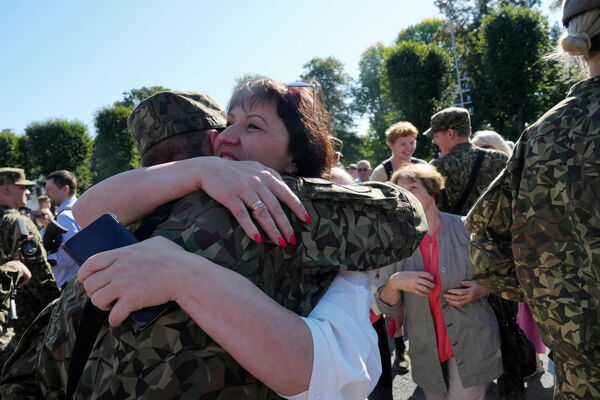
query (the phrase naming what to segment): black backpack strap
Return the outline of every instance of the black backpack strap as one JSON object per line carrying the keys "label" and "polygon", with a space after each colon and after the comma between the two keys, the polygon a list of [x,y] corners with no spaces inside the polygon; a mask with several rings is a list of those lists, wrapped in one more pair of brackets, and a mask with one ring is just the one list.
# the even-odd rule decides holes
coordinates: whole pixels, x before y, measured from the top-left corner
{"label": "black backpack strap", "polygon": [[[92,304],[89,298],[85,304],[77,332],[68,373],[68,378],[66,394],[66,399],[72,399],[74,395],[86,364],[100,331],[105,324],[108,317],[109,312],[100,310]],[[175,201],[172,201],[159,207],[150,215],[142,220],[139,226],[133,234],[139,241],[144,240],[150,237],[158,225],[163,222],[169,217],[171,209]]]}
{"label": "black backpack strap", "polygon": [[477,150],[477,156],[466,187],[461,197],[454,206],[451,212],[453,214],[458,214],[462,209],[468,197],[472,190],[476,180],[479,174],[485,156],[485,152],[481,150]]}
{"label": "black backpack strap", "polygon": [[391,160],[386,160],[383,164],[387,177],[388,182],[390,180],[393,173],[394,172]]}

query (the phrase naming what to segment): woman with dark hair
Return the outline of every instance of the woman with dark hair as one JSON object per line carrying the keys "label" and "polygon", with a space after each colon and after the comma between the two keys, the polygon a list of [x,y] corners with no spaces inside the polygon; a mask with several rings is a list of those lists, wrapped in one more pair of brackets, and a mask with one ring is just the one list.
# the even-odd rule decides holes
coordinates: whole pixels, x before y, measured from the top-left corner
{"label": "woman with dark hair", "polygon": [[[289,87],[267,79],[248,81],[236,89],[228,108],[227,129],[213,136],[214,157],[202,157],[123,173],[97,185],[82,196],[76,214],[84,226],[104,212],[113,212],[123,222],[127,224],[145,215],[163,203],[201,189],[231,210],[248,236],[259,246],[274,246],[265,240],[250,219],[248,209],[265,230],[271,241],[285,249],[282,265],[265,264],[266,280],[248,279],[198,254],[189,253],[170,241],[156,237],[131,247],[131,251],[119,250],[102,253],[89,259],[81,268],[79,276],[95,306],[110,311],[110,324],[119,325],[133,310],[174,300],[203,329],[255,377],[277,392],[295,398],[312,397],[317,390],[336,398],[365,398],[375,382],[369,374],[378,375],[376,340],[368,321],[368,275],[358,272],[334,272],[348,267],[337,253],[364,252],[363,248],[331,249],[310,260],[304,256],[308,248],[329,247],[327,237],[318,242],[312,236],[333,223],[322,218],[320,224],[301,231],[297,239],[275,196],[287,198],[298,218],[309,219],[304,205],[293,203],[293,193],[279,178],[279,174],[303,174],[314,179],[291,179],[301,184],[332,185],[322,179],[328,176],[333,153],[329,137],[331,126],[329,117],[311,87]],[[268,274],[287,268],[311,270],[316,272],[311,281],[302,282],[290,281],[282,284],[310,289],[317,284],[319,294],[335,279],[327,294],[329,306],[350,328],[327,323],[326,312],[304,318],[275,303],[258,289],[272,293]],[[418,205],[416,212],[410,207],[412,229],[417,233],[407,240],[412,242],[419,233]],[[358,225],[356,231],[336,233],[358,238],[370,229],[370,224]],[[363,263],[352,255],[344,261],[355,265],[348,269],[365,269]],[[383,240],[378,251],[386,253],[396,246],[406,246],[400,243],[388,247]],[[321,209],[312,207],[310,201],[304,203],[316,220]],[[358,363],[347,362],[356,349],[362,359]],[[327,269],[319,270],[320,265],[327,265],[332,261],[339,261]],[[363,340],[347,353],[352,341]],[[334,343],[343,334],[347,343]],[[332,347],[341,350],[329,359]],[[370,236],[386,236],[374,231]],[[298,264],[299,259],[310,263],[304,265]],[[356,188],[357,194],[368,188]],[[162,190],[155,190],[158,181]],[[298,299],[302,303],[311,299]],[[355,189],[343,189],[350,193]]]}

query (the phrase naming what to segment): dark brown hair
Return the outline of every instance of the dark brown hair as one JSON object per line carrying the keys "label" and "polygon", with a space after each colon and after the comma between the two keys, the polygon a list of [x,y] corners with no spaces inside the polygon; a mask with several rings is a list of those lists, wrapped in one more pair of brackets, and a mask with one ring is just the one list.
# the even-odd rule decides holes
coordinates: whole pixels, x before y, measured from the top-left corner
{"label": "dark brown hair", "polygon": [[333,133],[331,119],[318,95],[318,85],[304,87],[288,86],[267,78],[249,79],[237,87],[234,92],[227,108],[228,112],[237,106],[247,109],[258,103],[275,102],[278,115],[282,120],[287,129],[290,138],[288,150],[297,167],[296,175],[308,177],[327,177],[333,161],[334,153],[332,143],[330,139]]}
{"label": "dark brown hair", "polygon": [[59,170],[53,172],[47,176],[46,181],[52,180],[55,185],[61,190],[65,185],[69,185],[69,193],[71,196],[77,193],[77,181],[76,177],[72,172],[65,170]]}

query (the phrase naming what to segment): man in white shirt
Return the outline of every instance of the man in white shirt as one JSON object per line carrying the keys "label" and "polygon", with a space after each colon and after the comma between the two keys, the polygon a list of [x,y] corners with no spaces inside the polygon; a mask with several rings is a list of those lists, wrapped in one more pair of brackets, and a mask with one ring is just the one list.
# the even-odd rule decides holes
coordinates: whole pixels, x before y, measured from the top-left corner
{"label": "man in white shirt", "polygon": [[[48,175],[45,186],[46,190],[46,194],[51,200],[56,209],[56,214],[55,221],[67,231],[61,234],[56,244],[60,245],[77,233],[80,229],[72,214],[71,209],[77,198],[77,180],[74,174],[66,170],[59,170]],[[60,247],[54,252],[49,252],[48,259],[52,266],[52,270],[56,280],[57,284],[61,288],[74,278],[76,277],[78,266],[64,250]]]}

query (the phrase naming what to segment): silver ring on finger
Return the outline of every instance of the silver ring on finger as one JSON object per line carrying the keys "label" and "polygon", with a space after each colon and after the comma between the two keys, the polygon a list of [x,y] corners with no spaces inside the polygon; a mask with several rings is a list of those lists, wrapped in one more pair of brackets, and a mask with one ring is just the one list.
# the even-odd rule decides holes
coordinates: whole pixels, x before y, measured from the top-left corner
{"label": "silver ring on finger", "polygon": [[253,212],[261,208],[267,208],[267,207],[260,199],[258,200],[250,206],[251,211]]}

